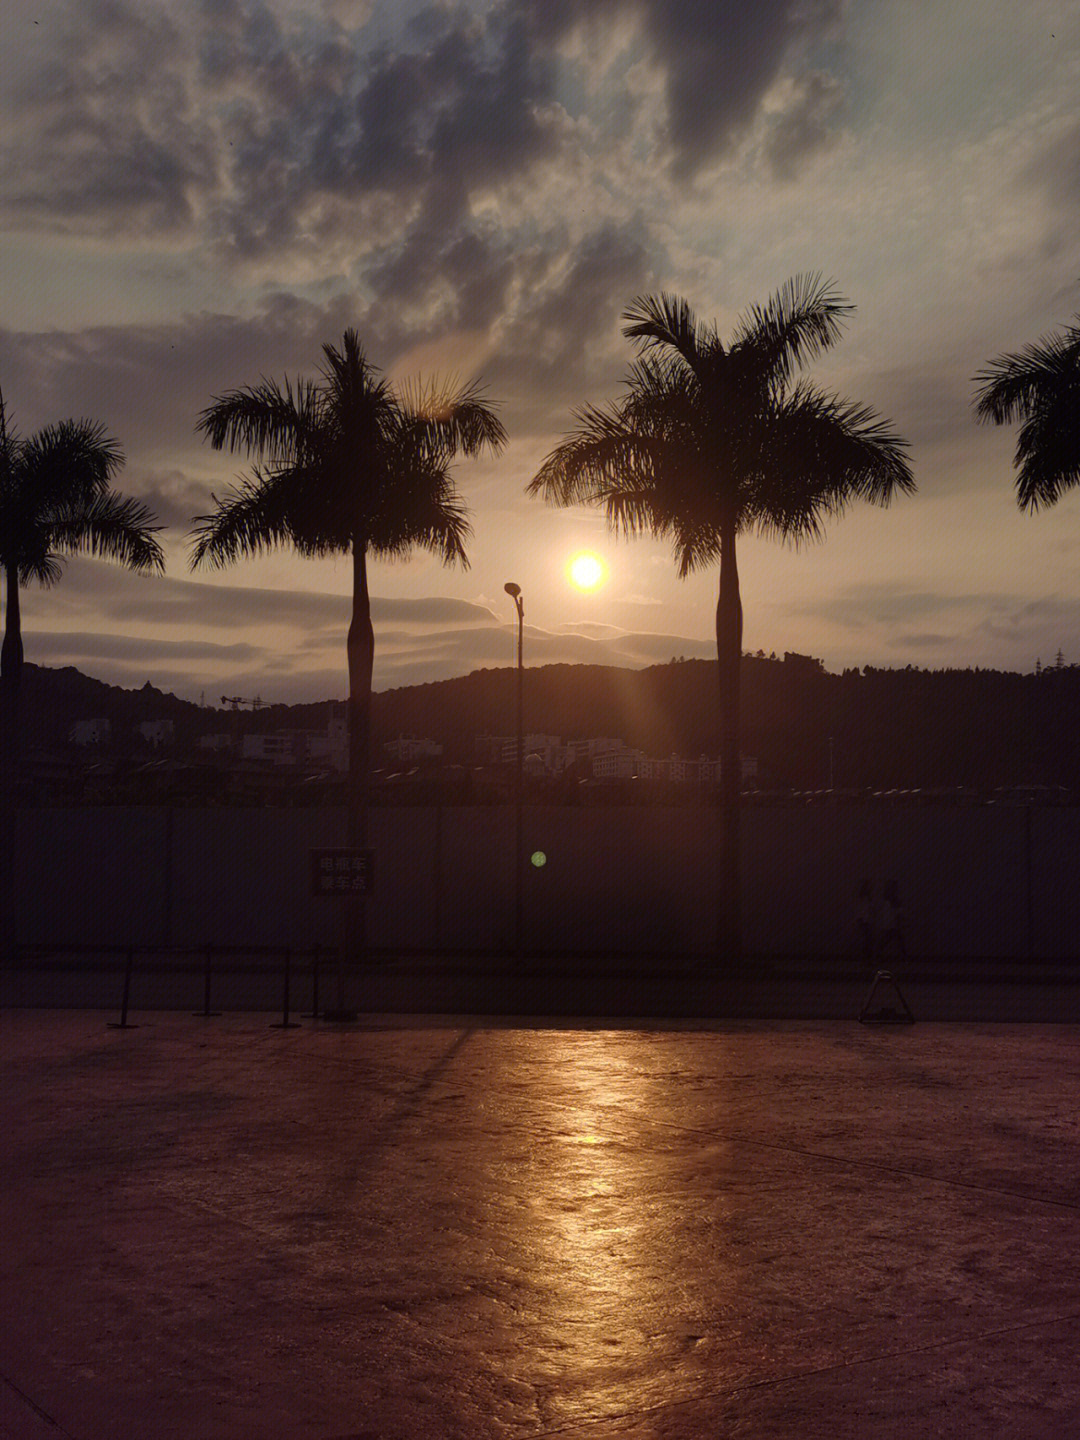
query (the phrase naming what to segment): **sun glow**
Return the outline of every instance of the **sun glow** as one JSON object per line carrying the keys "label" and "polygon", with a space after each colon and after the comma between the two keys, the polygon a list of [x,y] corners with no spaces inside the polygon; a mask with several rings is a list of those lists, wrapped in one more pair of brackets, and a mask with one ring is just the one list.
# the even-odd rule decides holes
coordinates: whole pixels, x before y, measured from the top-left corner
{"label": "sun glow", "polygon": [[583,551],[574,555],[569,562],[567,572],[570,583],[579,590],[586,592],[596,590],[607,579],[607,567],[604,561],[593,552]]}

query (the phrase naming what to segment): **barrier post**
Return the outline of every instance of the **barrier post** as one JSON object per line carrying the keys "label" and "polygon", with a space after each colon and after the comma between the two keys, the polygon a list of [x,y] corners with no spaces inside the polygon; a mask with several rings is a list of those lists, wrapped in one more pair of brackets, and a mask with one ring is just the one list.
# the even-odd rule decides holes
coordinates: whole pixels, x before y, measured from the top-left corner
{"label": "barrier post", "polygon": [[312,948],[312,965],[311,969],[312,985],[312,1008],[310,1013],[301,1017],[317,1020],[319,1016],[319,972],[320,946],[316,943]]}
{"label": "barrier post", "polygon": [[289,1018],[290,1008],[290,982],[291,960],[292,951],[290,947],[285,949],[285,960],[283,994],[283,1017],[281,1022],[274,1022],[270,1028],[300,1028],[299,1022],[291,1022]]}
{"label": "barrier post", "polygon": [[212,946],[207,943],[204,953],[205,957],[204,966],[204,1006],[202,1012],[192,1012],[201,1018],[209,1018],[219,1016],[221,1012],[214,1012],[210,1010]]}
{"label": "barrier post", "polygon": [[107,1022],[107,1028],[139,1028],[128,1023],[128,1013],[133,965],[133,947],[127,946],[126,953],[121,1018],[119,1022]]}

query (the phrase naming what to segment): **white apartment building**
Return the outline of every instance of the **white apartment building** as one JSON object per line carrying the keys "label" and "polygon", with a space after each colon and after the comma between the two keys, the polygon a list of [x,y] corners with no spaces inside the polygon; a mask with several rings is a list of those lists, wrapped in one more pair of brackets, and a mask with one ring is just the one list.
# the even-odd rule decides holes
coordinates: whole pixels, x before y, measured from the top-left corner
{"label": "white apartment building", "polygon": [[204,735],[198,738],[197,743],[198,748],[215,752],[225,751],[233,747],[236,738],[226,733],[217,733]]}
{"label": "white apartment building", "polygon": [[106,718],[76,721],[70,728],[68,737],[70,742],[81,746],[103,744],[109,742],[111,731],[111,722]]}
{"label": "white apartment building", "polygon": [[175,729],[174,722],[170,719],[139,722],[135,727],[135,733],[154,748],[173,742]]}
{"label": "white apartment building", "polygon": [[245,760],[265,761],[278,765],[289,765],[297,763],[298,759],[296,739],[297,732],[289,731],[279,731],[270,733],[248,734],[243,736],[241,746],[241,758]]}
{"label": "white apartment building", "polygon": [[242,759],[266,762],[276,765],[319,765],[344,773],[348,768],[348,743],[347,722],[343,717],[330,720],[326,731],[281,730],[269,733],[249,734],[242,737],[240,754]]}
{"label": "white apartment building", "polygon": [[413,762],[419,759],[436,757],[443,754],[443,746],[430,739],[410,736],[399,736],[396,740],[386,743],[383,748],[387,752],[401,762]]}

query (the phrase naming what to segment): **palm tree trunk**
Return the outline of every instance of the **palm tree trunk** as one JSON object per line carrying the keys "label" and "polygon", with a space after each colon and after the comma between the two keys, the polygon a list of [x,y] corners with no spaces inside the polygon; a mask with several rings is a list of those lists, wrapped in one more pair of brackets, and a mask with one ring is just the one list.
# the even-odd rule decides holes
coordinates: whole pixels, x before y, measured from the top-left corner
{"label": "palm tree trunk", "polygon": [[374,642],[366,568],[366,544],[357,538],[353,545],[353,608],[347,643],[349,682],[348,718],[349,758],[349,845],[359,847],[366,842],[367,777],[369,762]]}
{"label": "palm tree trunk", "polygon": [[[374,642],[366,568],[366,543],[357,537],[353,542],[353,609],[347,640],[349,691],[347,710],[349,757],[347,796],[347,843],[350,848],[364,848],[367,838],[367,793]],[[362,896],[350,896],[344,903],[338,955],[337,1006],[324,1012],[327,1019],[355,1020],[355,1005],[346,997],[345,966],[347,957],[356,965],[362,965],[366,954],[366,899]]]}
{"label": "palm tree trunk", "polygon": [[2,746],[2,764],[14,763],[19,743],[18,724],[18,699],[22,675],[24,653],[21,632],[21,616],[17,565],[4,562],[0,566],[6,575],[6,615],[3,641],[0,647],[0,742]]}
{"label": "palm tree trunk", "polygon": [[718,675],[720,690],[720,848],[718,878],[718,961],[730,964],[741,960],[742,946],[740,858],[741,761],[740,749],[741,665],[743,619],[736,555],[734,526],[721,527],[721,562],[716,624]]}
{"label": "palm tree trunk", "polygon": [[18,773],[19,727],[18,702],[23,660],[17,565],[5,562],[1,567],[7,577],[7,603],[3,643],[0,647],[0,956],[9,963],[15,959],[15,929],[16,907],[14,879],[15,827]]}

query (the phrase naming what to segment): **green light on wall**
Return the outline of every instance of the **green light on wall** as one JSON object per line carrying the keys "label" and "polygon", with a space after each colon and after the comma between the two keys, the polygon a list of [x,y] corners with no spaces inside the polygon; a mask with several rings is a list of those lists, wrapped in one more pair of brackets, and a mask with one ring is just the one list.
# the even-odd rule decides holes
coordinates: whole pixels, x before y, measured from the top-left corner
{"label": "green light on wall", "polygon": [[534,852],[531,857],[531,864],[537,868],[541,868],[547,863],[547,858],[545,853],[539,850]]}

